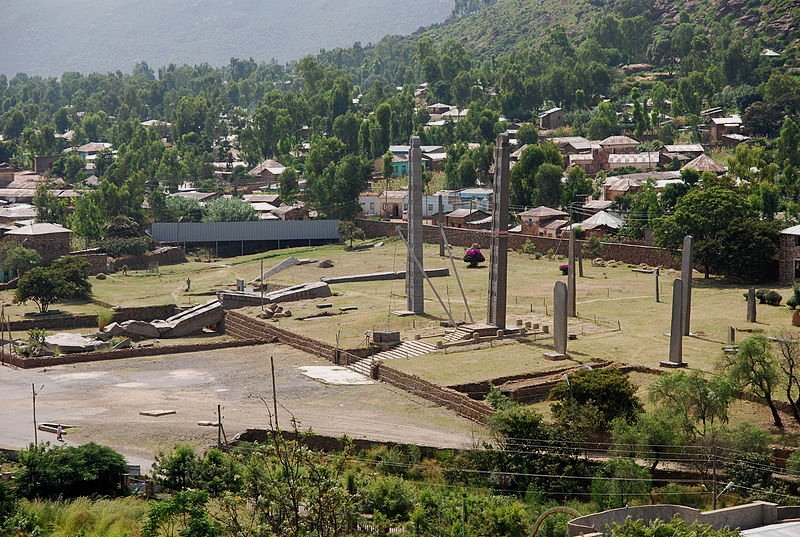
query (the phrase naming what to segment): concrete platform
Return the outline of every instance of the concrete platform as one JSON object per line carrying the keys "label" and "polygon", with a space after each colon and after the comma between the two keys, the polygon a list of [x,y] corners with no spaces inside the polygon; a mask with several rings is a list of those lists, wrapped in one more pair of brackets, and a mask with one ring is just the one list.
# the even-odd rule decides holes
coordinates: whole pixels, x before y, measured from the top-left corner
{"label": "concrete platform", "polygon": [[[321,281],[331,284],[335,284],[361,282],[378,281],[401,279],[405,279],[406,275],[406,271],[382,272],[347,276],[329,277],[322,277]],[[445,277],[450,275],[448,268],[436,268],[434,269],[425,269],[425,274],[429,277]]]}

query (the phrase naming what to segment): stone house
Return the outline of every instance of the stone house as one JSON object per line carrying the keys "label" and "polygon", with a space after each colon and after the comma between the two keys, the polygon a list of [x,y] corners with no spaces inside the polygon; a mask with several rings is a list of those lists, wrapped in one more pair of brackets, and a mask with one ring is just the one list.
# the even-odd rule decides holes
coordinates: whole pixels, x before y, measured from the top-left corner
{"label": "stone house", "polygon": [[782,230],[780,234],[779,243],[779,283],[782,285],[789,285],[796,281],[800,280],[800,225],[796,225]]}
{"label": "stone house", "polygon": [[659,165],[664,157],[660,152],[643,152],[641,153],[613,153],[608,155],[608,161],[607,170],[614,170],[625,167],[631,167],[644,172],[655,170]]}
{"label": "stone house", "polygon": [[723,144],[725,135],[742,134],[743,125],[741,117],[737,115],[733,115],[729,117],[712,117],[709,126],[709,138],[711,143],[717,145]]}
{"label": "stone house", "polygon": [[544,229],[547,225],[556,220],[563,220],[568,217],[568,213],[559,210],[544,206],[538,207],[521,212],[516,215],[520,218],[521,226],[521,233],[529,235],[544,236]]}
{"label": "stone house", "polygon": [[286,168],[280,163],[272,159],[267,159],[262,162],[250,170],[248,173],[249,178],[255,182],[260,182],[262,181],[269,185],[277,182],[280,176]]}
{"label": "stone house", "polygon": [[558,106],[539,113],[539,128],[542,130],[551,130],[563,126],[565,121],[566,111]]}
{"label": "stone house", "polygon": [[282,205],[271,211],[272,214],[281,220],[305,220],[309,218],[309,211],[305,208],[303,204],[297,204],[293,205]]}
{"label": "stone house", "polygon": [[71,252],[71,230],[57,224],[45,223],[32,223],[7,232],[4,236],[4,241],[12,241],[34,250],[42,257],[43,262],[48,263]]}
{"label": "stone house", "polygon": [[459,228],[467,228],[469,223],[476,221],[485,219],[491,215],[479,209],[457,209],[445,215],[445,226]]}

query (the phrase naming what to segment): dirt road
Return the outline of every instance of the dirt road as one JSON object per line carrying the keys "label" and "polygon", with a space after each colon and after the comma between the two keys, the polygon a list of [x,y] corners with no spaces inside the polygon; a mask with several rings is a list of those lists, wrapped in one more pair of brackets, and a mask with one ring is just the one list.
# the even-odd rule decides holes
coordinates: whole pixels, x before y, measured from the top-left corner
{"label": "dirt road", "polygon": [[[95,442],[111,446],[125,454],[131,462],[148,466],[157,452],[171,447],[177,442],[187,442],[200,446],[212,445],[216,442],[217,428],[197,426],[197,421],[214,421],[217,403],[223,406],[223,423],[229,437],[248,427],[267,427],[269,414],[258,396],[271,397],[270,355],[275,357],[280,424],[285,427],[294,415],[301,428],[311,428],[318,433],[450,447],[469,447],[484,434],[482,428],[443,409],[385,384],[351,385],[330,385],[305,377],[298,367],[311,365],[326,366],[330,363],[281,345],[264,346],[61,366],[40,370],[16,370],[0,366],[0,447],[20,448],[33,441],[31,384],[41,391],[37,399],[38,422],[59,422],[79,427],[66,436],[68,443]],[[177,414],[155,418],[140,416],[139,411],[152,409],[174,409]],[[39,432],[40,441],[55,441],[54,435]]]}

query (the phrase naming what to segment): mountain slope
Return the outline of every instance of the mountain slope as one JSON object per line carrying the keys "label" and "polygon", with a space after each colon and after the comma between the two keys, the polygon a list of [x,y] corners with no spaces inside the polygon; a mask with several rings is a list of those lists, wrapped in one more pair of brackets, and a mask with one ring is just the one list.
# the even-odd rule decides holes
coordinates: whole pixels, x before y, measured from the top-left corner
{"label": "mountain slope", "polygon": [[400,8],[391,0],[103,0],[29,0],[3,2],[3,50],[0,54],[0,73],[18,73],[58,75],[66,71],[130,71],[135,62],[143,60],[156,67],[170,63],[194,63],[226,64],[230,57],[252,57],[258,61],[288,61],[325,48],[350,45],[355,41],[372,42],[389,33],[409,33],[422,26],[444,20],[452,9],[453,0],[405,0]]}

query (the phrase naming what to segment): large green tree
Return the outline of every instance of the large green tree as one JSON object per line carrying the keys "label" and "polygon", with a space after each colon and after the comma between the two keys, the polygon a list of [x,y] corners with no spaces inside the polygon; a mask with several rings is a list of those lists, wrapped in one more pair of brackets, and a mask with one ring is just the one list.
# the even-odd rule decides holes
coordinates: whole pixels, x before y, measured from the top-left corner
{"label": "large green tree", "polygon": [[735,191],[722,187],[695,188],[676,203],[674,214],[655,220],[655,241],[658,246],[678,249],[685,235],[691,235],[694,240],[694,254],[697,261],[705,267],[706,277],[711,272],[738,276],[755,280],[769,277],[769,267],[777,251],[778,231],[774,224],[761,220],[747,200]]}

